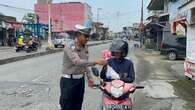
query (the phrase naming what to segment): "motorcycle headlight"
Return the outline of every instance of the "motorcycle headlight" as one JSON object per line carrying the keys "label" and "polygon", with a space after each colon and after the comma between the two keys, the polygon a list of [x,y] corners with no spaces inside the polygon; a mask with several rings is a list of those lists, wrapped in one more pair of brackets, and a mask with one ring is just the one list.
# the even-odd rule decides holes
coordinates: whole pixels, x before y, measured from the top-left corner
{"label": "motorcycle headlight", "polygon": [[117,87],[119,88],[112,86],[111,88],[111,92],[112,96],[116,97],[114,98],[119,98],[123,93],[123,87]]}

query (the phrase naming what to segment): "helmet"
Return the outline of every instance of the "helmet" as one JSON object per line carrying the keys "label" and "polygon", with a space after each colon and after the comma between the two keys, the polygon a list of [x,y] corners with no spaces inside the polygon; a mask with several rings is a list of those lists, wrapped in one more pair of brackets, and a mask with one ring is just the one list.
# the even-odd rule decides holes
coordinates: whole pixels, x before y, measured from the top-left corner
{"label": "helmet", "polygon": [[128,43],[125,41],[121,39],[117,39],[113,41],[110,47],[110,51],[111,51],[113,55],[113,52],[121,52],[123,57],[126,57],[128,53],[129,47],[128,48]]}
{"label": "helmet", "polygon": [[22,36],[24,34],[21,32],[19,32],[19,36]]}
{"label": "helmet", "polygon": [[18,37],[23,39],[24,37],[21,35]]}
{"label": "helmet", "polygon": [[91,28],[87,27],[77,24],[75,26],[76,31],[83,34],[87,36],[89,36],[91,32]]}

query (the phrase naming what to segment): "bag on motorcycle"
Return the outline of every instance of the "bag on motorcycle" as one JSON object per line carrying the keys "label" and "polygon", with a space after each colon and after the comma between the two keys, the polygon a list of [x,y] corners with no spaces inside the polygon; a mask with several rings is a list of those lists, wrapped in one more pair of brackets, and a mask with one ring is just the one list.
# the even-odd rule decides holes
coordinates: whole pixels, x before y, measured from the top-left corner
{"label": "bag on motorcycle", "polygon": [[109,79],[120,79],[120,78],[119,74],[115,72],[113,68],[108,65],[107,64],[107,68],[106,77]]}

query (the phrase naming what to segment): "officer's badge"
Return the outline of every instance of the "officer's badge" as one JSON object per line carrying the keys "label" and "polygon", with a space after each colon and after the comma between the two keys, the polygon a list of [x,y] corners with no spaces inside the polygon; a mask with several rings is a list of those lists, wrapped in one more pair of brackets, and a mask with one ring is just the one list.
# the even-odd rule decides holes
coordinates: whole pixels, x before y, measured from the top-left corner
{"label": "officer's badge", "polygon": [[70,38],[67,43],[66,42],[67,47],[71,49],[71,50],[75,50],[75,44],[74,40],[70,40]]}
{"label": "officer's badge", "polygon": [[73,45],[69,48],[72,50],[75,50],[75,45]]}

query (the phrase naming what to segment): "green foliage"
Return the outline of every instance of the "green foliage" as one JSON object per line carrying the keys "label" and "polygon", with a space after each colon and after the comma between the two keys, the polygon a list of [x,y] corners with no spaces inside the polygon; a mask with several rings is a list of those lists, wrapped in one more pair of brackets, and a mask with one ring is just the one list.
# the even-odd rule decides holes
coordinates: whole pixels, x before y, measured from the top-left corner
{"label": "green foliage", "polygon": [[28,14],[24,15],[23,20],[22,18],[23,22],[29,23],[33,24],[31,23],[35,23],[35,20],[36,18],[34,13],[26,13]]}

